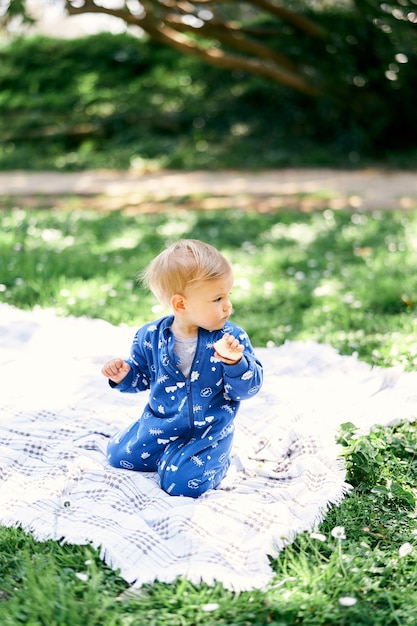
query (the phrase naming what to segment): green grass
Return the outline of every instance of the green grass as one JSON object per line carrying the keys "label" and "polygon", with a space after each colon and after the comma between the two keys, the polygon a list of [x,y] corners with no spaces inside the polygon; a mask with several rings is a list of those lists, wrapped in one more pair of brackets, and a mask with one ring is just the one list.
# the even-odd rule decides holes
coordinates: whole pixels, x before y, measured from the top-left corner
{"label": "green grass", "polygon": [[[236,321],[247,329],[255,346],[278,345],[286,339],[311,339],[331,344],[344,354],[355,354],[370,363],[385,366],[400,364],[411,371],[417,363],[415,307],[417,296],[417,212],[357,212],[324,210],[308,213],[285,211],[262,213],[232,209],[221,211],[189,211],[169,208],[165,213],[126,215],[121,212],[97,212],[86,210],[25,210],[24,206],[0,211],[0,300],[22,308],[50,307],[62,315],[101,317],[115,324],[141,324],[160,313],[154,299],[137,285],[135,277],[144,264],[169,242],[181,236],[201,238],[219,247],[234,264],[236,279],[233,295]],[[354,425],[347,424],[339,431],[349,481],[355,488],[340,505],[331,509],[314,534],[303,533],[271,563],[277,576],[267,589],[235,594],[220,586],[194,585],[181,579],[170,585],[157,583],[145,587],[136,595],[126,593],[127,583],[103,564],[92,546],[69,546],[51,542],[39,543],[19,529],[0,528],[0,623],[4,626],[27,624],[31,626],[156,626],[233,625],[374,626],[415,625],[417,610],[415,587],[417,552],[416,488],[417,478],[417,433],[414,423],[388,428],[375,427],[368,437],[356,436]]]}
{"label": "green grass", "polygon": [[326,210],[308,213],[285,211],[266,213],[233,209],[221,211],[198,211],[171,209],[164,213],[125,215],[121,212],[30,210],[16,208],[0,212],[0,281],[0,300],[28,309],[36,305],[53,308],[62,315],[101,317],[113,323],[140,325],[159,312],[152,296],[142,290],[135,280],[138,271],[169,242],[179,237],[201,238],[219,247],[233,263],[236,279],[233,294],[235,318],[247,329],[255,346],[279,345],[286,339],[313,339],[331,344],[345,354],[355,353],[372,363],[383,365],[401,364],[411,368],[417,363],[415,303],[417,299],[417,212],[358,212]]}

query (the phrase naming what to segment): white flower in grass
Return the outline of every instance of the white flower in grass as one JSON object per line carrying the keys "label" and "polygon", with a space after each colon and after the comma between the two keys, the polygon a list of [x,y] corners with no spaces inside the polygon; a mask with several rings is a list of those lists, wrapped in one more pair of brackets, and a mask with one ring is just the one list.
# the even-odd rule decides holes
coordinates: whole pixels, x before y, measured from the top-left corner
{"label": "white flower in grass", "polygon": [[78,572],[74,574],[79,580],[83,582],[87,582],[89,577],[88,576],[86,573]]}
{"label": "white flower in grass", "polygon": [[413,549],[412,545],[408,542],[402,544],[399,549],[399,557],[402,558],[410,554],[413,550]]}
{"label": "white flower in grass", "polygon": [[212,612],[220,608],[220,605],[216,603],[207,603],[201,607],[202,611],[207,612]]}
{"label": "white flower in grass", "polygon": [[357,599],[353,597],[349,596],[344,596],[346,597],[340,597],[339,600],[339,604],[343,606],[348,607],[355,605],[357,601]]}
{"label": "white flower in grass", "polygon": [[324,542],[326,541],[326,537],[324,534],[312,532],[311,534],[310,532],[310,538],[315,539],[319,541]]}
{"label": "white flower in grass", "polygon": [[337,526],[332,529],[331,534],[335,539],[340,539],[338,540],[346,539],[345,530],[346,529],[342,526]]}

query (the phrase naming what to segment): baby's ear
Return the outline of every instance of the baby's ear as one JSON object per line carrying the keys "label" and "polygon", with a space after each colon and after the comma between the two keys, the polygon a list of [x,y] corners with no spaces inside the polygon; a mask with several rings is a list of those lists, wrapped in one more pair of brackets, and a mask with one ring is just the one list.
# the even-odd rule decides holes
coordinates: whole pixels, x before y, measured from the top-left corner
{"label": "baby's ear", "polygon": [[183,313],[185,310],[185,299],[183,295],[179,294],[174,294],[171,298],[170,304],[172,309],[174,313]]}

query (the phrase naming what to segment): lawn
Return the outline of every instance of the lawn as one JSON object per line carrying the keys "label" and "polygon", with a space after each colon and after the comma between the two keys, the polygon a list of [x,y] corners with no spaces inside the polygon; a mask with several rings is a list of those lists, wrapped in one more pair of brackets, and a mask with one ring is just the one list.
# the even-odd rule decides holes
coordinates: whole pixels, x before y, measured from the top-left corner
{"label": "lawn", "polygon": [[[306,213],[287,210],[266,213],[239,210],[197,211],[173,208],[154,214],[91,211],[83,208],[81,200],[59,210],[26,209],[15,200],[0,212],[0,300],[28,310],[36,306],[54,309],[60,315],[85,315],[117,324],[139,325],[159,314],[158,304],[137,284],[136,275],[146,262],[168,243],[179,237],[196,237],[216,245],[233,263],[236,279],[233,293],[234,319],[248,331],[254,346],[279,345],[286,340],[310,339],[332,345],[344,354],[354,354],[366,362],[385,367],[400,365],[411,371],[417,362],[415,302],[417,297],[417,211],[372,212],[323,210]],[[354,417],[340,432],[348,479],[355,488],[338,507],[333,507],[315,533],[303,533],[272,562],[277,577],[268,589],[235,594],[221,587],[195,586],[181,579],[170,585],[156,583],[131,596],[124,581],[101,562],[97,552],[89,546],[63,546],[53,542],[39,544],[19,529],[0,529],[0,623],[4,626],[23,624],[53,626],[229,625],[270,624],[274,626],[307,625],[414,625],[416,612],[415,575],[417,560],[417,521],[415,511],[417,463],[415,455],[417,436],[414,423],[383,429],[376,426],[368,437],[355,437]]]}

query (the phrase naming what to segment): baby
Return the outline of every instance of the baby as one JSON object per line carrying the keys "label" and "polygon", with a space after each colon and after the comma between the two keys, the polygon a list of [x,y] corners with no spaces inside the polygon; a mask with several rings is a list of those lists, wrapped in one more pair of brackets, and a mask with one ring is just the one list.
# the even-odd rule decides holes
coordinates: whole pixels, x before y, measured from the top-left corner
{"label": "baby", "polygon": [[[140,418],[123,431],[113,436],[108,444],[108,460],[112,466],[131,470],[157,472],[161,488],[169,494],[196,498],[208,490],[218,487],[229,468],[234,429],[234,420],[241,401],[255,395],[262,386],[263,370],[244,330],[228,320],[233,310],[230,298],[233,282],[232,268],[224,256],[211,245],[192,239],[182,239],[159,254],[142,273],[142,280],[162,304],[170,307],[172,313],[145,325],[136,332],[129,359],[113,358],[101,370],[111,386],[123,392],[149,391],[148,402]],[[221,338],[220,347],[213,347]]]}

